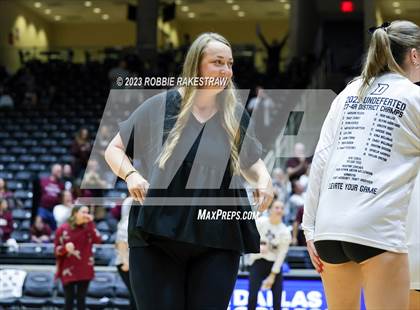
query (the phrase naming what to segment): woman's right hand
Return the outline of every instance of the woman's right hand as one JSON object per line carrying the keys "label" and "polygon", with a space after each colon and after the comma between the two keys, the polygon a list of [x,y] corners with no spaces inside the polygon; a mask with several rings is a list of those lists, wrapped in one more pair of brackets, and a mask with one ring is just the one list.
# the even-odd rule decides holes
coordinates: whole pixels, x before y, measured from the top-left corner
{"label": "woman's right hand", "polygon": [[143,203],[146,196],[147,191],[149,187],[149,184],[146,179],[145,179],[137,172],[129,175],[126,180],[127,186],[128,189],[132,198],[137,201],[141,203]]}
{"label": "woman's right hand", "polygon": [[310,240],[308,241],[307,242],[307,249],[309,253],[311,261],[318,273],[322,273],[323,271],[323,264],[319,257],[315,247],[314,244],[314,240]]}
{"label": "woman's right hand", "polygon": [[75,248],[73,243],[71,242],[69,242],[65,244],[65,248],[67,252],[71,253],[73,252]]}

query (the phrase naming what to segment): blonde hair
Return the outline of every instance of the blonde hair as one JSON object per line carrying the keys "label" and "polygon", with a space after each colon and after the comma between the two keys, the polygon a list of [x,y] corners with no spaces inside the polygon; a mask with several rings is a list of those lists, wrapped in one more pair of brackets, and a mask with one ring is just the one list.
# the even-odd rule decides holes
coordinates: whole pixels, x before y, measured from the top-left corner
{"label": "blonde hair", "polygon": [[372,80],[381,73],[390,72],[398,73],[404,76],[407,76],[402,67],[405,57],[410,48],[420,49],[420,29],[418,25],[409,21],[394,21],[386,27],[381,26],[375,29],[373,33],[368,52],[366,57],[361,75],[362,83],[358,93],[359,100],[362,100],[371,84]]}
{"label": "blonde hair", "polygon": [[[231,78],[223,91],[223,95],[218,95],[221,102],[219,107],[222,111],[222,125],[228,136],[231,148],[231,169],[234,174],[239,174],[239,146],[240,136],[237,132],[239,125],[236,114],[237,97],[235,87]],[[197,87],[191,86],[185,88],[185,92],[182,99],[180,111],[175,124],[169,133],[167,140],[161,153],[157,160],[159,168],[163,169],[166,163],[171,156],[178,142],[190,116],[190,112],[194,103],[194,98],[197,92]],[[220,42],[231,48],[230,44],[222,35],[215,33],[208,32],[202,34],[196,38],[190,47],[187,54],[183,65],[182,78],[200,77],[199,67],[206,48],[209,43],[213,41]]]}

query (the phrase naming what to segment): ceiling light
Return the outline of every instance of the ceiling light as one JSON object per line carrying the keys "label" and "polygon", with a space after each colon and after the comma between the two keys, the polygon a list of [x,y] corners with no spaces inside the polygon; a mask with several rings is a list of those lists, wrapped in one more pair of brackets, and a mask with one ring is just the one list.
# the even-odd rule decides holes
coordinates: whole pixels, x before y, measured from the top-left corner
{"label": "ceiling light", "polygon": [[103,20],[108,20],[109,19],[109,15],[107,14],[103,14],[102,17]]}
{"label": "ceiling light", "polygon": [[35,2],[34,5],[36,8],[40,8],[42,6],[41,2]]}
{"label": "ceiling light", "polygon": [[239,11],[238,14],[239,17],[244,17],[245,16],[245,12],[241,11]]}
{"label": "ceiling light", "polygon": [[227,4],[231,4],[235,1],[233,0],[226,0],[226,1]]}
{"label": "ceiling light", "polygon": [[232,5],[232,10],[236,11],[240,10],[240,6],[236,4],[234,5]]}
{"label": "ceiling light", "polygon": [[51,9],[45,9],[45,14],[49,15],[51,13]]}
{"label": "ceiling light", "polygon": [[402,9],[395,9],[395,14],[400,15],[402,11],[400,10]]}
{"label": "ceiling light", "polygon": [[181,5],[182,4],[182,0],[176,0],[175,3],[177,5]]}
{"label": "ceiling light", "polygon": [[57,21],[60,21],[61,20],[61,16],[59,15],[57,15],[53,18]]}
{"label": "ceiling light", "polygon": [[181,9],[181,11],[186,12],[188,12],[189,11],[189,7],[187,6],[182,6]]}
{"label": "ceiling light", "polygon": [[99,8],[94,8],[93,11],[96,15],[97,14],[101,13],[101,9]]}
{"label": "ceiling light", "polygon": [[400,3],[398,2],[393,2],[393,4],[392,4],[394,8],[396,8],[400,7]]}
{"label": "ceiling light", "polygon": [[85,1],[84,4],[85,7],[91,7],[92,6],[92,2],[90,1]]}
{"label": "ceiling light", "polygon": [[189,12],[188,15],[189,18],[195,18],[196,14],[193,12]]}
{"label": "ceiling light", "polygon": [[287,10],[291,9],[290,8],[290,4],[289,3],[285,3],[287,4],[284,4],[284,8]]}

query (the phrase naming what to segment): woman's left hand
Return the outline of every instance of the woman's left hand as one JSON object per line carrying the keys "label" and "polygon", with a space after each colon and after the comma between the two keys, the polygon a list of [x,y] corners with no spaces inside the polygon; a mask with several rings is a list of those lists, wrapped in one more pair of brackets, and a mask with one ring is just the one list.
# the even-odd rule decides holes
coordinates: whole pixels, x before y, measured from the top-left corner
{"label": "woman's left hand", "polygon": [[258,204],[258,211],[262,212],[266,210],[270,205],[274,197],[274,193],[273,188],[270,181],[267,188],[262,188],[260,187],[255,189],[253,193],[254,199],[254,203]]}
{"label": "woman's left hand", "polygon": [[88,223],[93,221],[93,215],[89,214],[86,214],[85,217],[86,222]]}
{"label": "woman's left hand", "polygon": [[263,290],[267,290],[272,288],[273,285],[275,280],[275,276],[274,274],[270,274],[263,282],[261,287]]}

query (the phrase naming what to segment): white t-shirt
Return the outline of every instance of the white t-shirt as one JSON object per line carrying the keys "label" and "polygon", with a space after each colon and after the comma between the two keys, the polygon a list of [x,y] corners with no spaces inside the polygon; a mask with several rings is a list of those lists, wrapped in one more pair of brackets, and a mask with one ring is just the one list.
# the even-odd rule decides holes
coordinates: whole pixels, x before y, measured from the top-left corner
{"label": "white t-shirt", "polygon": [[271,271],[278,274],[285,258],[291,242],[291,234],[288,228],[282,223],[276,224],[272,224],[268,218],[270,217],[262,216],[256,220],[256,225],[260,235],[260,243],[266,243],[261,245],[261,252],[258,254],[250,254],[249,264],[252,264],[255,260],[263,258],[269,261],[274,261]]}
{"label": "white t-shirt", "polygon": [[360,79],[348,85],[335,99],[324,123],[311,167],[310,178],[304,207],[303,226],[307,240],[335,240],[351,242],[383,249],[388,251],[407,253],[405,222],[409,200],[420,164],[420,88],[399,74],[387,73],[375,79],[361,104],[357,99],[357,93],[361,83]]}
{"label": "white t-shirt", "polygon": [[410,274],[410,289],[420,290],[420,172],[416,179],[414,189],[411,198],[408,210],[407,219],[407,240],[409,260]]}

